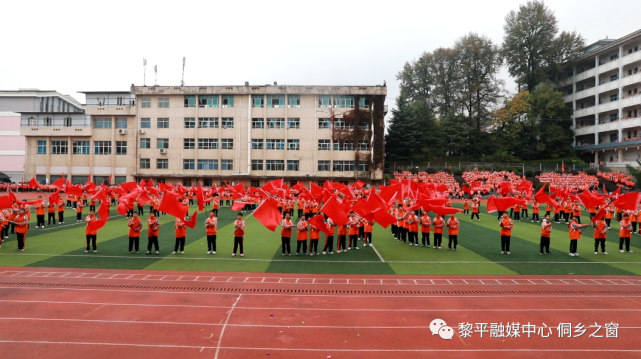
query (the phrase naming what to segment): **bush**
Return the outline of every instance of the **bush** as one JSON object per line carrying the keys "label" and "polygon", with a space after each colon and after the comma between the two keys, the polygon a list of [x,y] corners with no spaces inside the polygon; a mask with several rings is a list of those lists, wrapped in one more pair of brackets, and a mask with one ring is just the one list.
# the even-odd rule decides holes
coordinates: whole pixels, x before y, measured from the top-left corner
{"label": "bush", "polygon": [[525,175],[527,177],[534,177],[534,172],[531,170],[526,170]]}
{"label": "bush", "polygon": [[445,168],[440,171],[442,172],[446,172],[444,173],[452,174],[452,170],[448,168]]}
{"label": "bush", "polygon": [[427,168],[426,168],[425,172],[428,174],[433,174],[437,173],[437,170],[435,168],[429,167]]}
{"label": "bush", "polygon": [[580,172],[576,170],[572,170],[571,172],[570,170],[570,174],[574,175],[578,175],[579,173]]}
{"label": "bush", "polygon": [[462,176],[463,174],[463,170],[458,168],[452,171],[453,175],[458,176]]}
{"label": "bush", "polygon": [[586,171],[587,176],[588,175],[595,176],[597,175],[597,171],[595,169],[591,168]]}
{"label": "bush", "polygon": [[538,170],[534,172],[535,176],[538,176],[542,174],[542,171]]}

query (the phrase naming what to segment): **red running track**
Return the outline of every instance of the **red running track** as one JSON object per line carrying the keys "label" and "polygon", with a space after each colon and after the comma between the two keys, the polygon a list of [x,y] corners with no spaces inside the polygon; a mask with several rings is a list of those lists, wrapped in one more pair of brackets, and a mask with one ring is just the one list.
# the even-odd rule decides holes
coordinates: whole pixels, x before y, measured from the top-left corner
{"label": "red running track", "polygon": [[[188,272],[150,271],[95,270],[91,273],[76,269],[16,268],[0,267],[0,353],[7,358],[177,358],[375,358],[476,357],[483,358],[506,357],[620,358],[641,357],[637,336],[641,333],[641,282],[637,277],[525,276],[369,276]],[[520,337],[494,337],[506,331],[497,330],[490,336],[491,323],[520,323]],[[455,334],[450,341],[430,333],[430,322],[438,318],[449,324]],[[572,335],[559,338],[558,323],[571,323]],[[460,330],[459,323],[472,323],[471,338]],[[618,329],[607,334],[605,323],[618,323]],[[529,338],[526,329],[535,331]],[[487,323],[486,329],[476,324]]]}

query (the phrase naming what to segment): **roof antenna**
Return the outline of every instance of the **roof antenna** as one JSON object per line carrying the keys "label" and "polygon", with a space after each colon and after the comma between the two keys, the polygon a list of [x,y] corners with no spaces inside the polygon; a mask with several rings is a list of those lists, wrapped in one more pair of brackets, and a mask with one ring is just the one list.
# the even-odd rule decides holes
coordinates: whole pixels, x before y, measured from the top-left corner
{"label": "roof antenna", "polygon": [[143,65],[144,71],[143,82],[143,86],[146,86],[146,65],[147,63],[146,58],[143,58]]}
{"label": "roof antenna", "polygon": [[183,61],[182,74],[181,86],[184,86],[184,75],[185,63],[186,57],[183,57]]}

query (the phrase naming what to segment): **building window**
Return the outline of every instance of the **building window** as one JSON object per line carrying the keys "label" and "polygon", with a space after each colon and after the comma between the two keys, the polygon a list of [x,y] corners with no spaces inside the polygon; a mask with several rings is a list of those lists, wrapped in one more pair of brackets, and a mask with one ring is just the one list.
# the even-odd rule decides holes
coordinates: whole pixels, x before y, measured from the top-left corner
{"label": "building window", "polygon": [[288,118],[288,129],[299,129],[300,127],[300,118]]}
{"label": "building window", "polygon": [[363,109],[371,107],[370,106],[370,101],[369,96],[360,96],[359,103],[359,108],[363,108]]}
{"label": "building window", "polygon": [[127,119],[125,118],[117,118],[116,121],[116,128],[119,129],[126,129],[127,127]]}
{"label": "building window", "polygon": [[362,122],[359,124],[359,128],[362,130],[369,130],[370,128],[370,123],[366,122]]}
{"label": "building window", "polygon": [[198,128],[218,128],[219,124],[219,119],[216,117],[212,117],[210,118],[198,118]]}
{"label": "building window", "polygon": [[168,159],[157,159],[156,168],[159,169],[168,169]]}
{"label": "building window", "polygon": [[613,121],[617,120],[617,114],[610,114],[610,122],[615,122]]}
{"label": "building window", "polygon": [[222,128],[225,129],[233,129],[234,127],[234,118],[230,117],[226,117],[222,118]]}
{"label": "building window", "polygon": [[184,118],[184,128],[195,128],[195,118],[194,118],[188,117],[190,118]]}
{"label": "building window", "polygon": [[51,141],[51,154],[58,154],[62,155],[64,154],[68,154],[68,141]]}
{"label": "building window", "polygon": [[209,149],[211,150],[218,149],[218,139],[198,139],[198,149]]}
{"label": "building window", "polygon": [[140,148],[143,149],[147,149],[151,148],[151,139],[149,138],[141,138],[140,141]]}
{"label": "building window", "polygon": [[318,163],[318,171],[330,171],[331,169],[331,162],[329,161],[319,160]]}
{"label": "building window", "polygon": [[264,167],[263,166],[263,160],[252,160],[251,164],[252,168],[252,170],[257,171],[262,171]]}
{"label": "building window", "polygon": [[150,159],[146,158],[141,158],[140,161],[140,168],[143,169],[150,169]]}
{"label": "building window", "polygon": [[90,154],[90,142],[88,141],[73,141],[72,144],[72,154]]}
{"label": "building window", "polygon": [[183,170],[194,170],[195,168],[195,163],[194,159],[183,159]]}
{"label": "building window", "polygon": [[289,95],[288,98],[288,107],[293,108],[299,108],[300,106],[300,96],[298,95]]}
{"label": "building window", "polygon": [[196,107],[196,96],[194,95],[185,95],[184,98],[184,107]]}
{"label": "building window", "polygon": [[354,151],[354,145],[353,141],[349,140],[340,140],[338,141],[334,141],[333,146],[334,150],[337,151]]}
{"label": "building window", "polygon": [[615,74],[610,76],[610,81],[615,81],[619,79],[618,74]]}
{"label": "building window", "polygon": [[150,118],[141,118],[141,128],[151,128],[151,122]]}
{"label": "building window", "polygon": [[260,181],[258,180],[251,180],[251,186],[256,188],[260,187]]}
{"label": "building window", "polygon": [[266,170],[269,171],[284,171],[284,160],[266,160]]}
{"label": "building window", "polygon": [[319,118],[318,121],[318,128],[321,129],[331,129],[331,119],[329,118]]}
{"label": "building window", "polygon": [[195,149],[195,139],[185,138],[183,148],[186,149]]}
{"label": "building window", "polygon": [[202,159],[204,160],[199,159],[197,163],[197,169],[200,170],[218,170],[218,160],[210,159]]}
{"label": "building window", "polygon": [[45,154],[47,153],[46,148],[47,150],[47,141],[37,141],[37,154]]}
{"label": "building window", "polygon": [[369,167],[368,163],[364,162],[359,162],[358,167],[358,172],[367,172],[369,171]]}
{"label": "building window", "polygon": [[331,140],[325,139],[327,140],[318,140],[318,150],[329,151],[331,148]]}
{"label": "building window", "polygon": [[211,187],[213,182],[212,179],[204,179],[203,184],[206,187]]}
{"label": "building window", "polygon": [[151,108],[151,98],[142,98],[142,103],[141,101],[142,107],[143,108]]}
{"label": "building window", "polygon": [[353,172],[354,170],[354,161],[334,161],[333,164],[333,171],[344,172]]}
{"label": "building window", "polygon": [[267,146],[266,149],[269,150],[284,150],[284,140],[282,139],[267,139],[266,142]]}
{"label": "building window", "polygon": [[234,96],[232,95],[223,95],[222,98],[222,107],[234,107]]}
{"label": "building window", "polygon": [[369,151],[370,149],[370,145],[368,140],[360,140],[358,144],[358,150],[361,151]]}
{"label": "building window", "polygon": [[99,129],[104,129],[111,128],[112,126],[112,122],[111,118],[95,118],[94,121],[94,128]]}
{"label": "building window", "polygon": [[190,179],[183,179],[183,185],[186,186],[191,186],[192,184],[192,180]]}
{"label": "building window", "polygon": [[158,97],[158,107],[161,108],[169,108],[169,98],[164,97],[160,97],[159,99]]}
{"label": "building window", "polygon": [[127,141],[116,141],[116,155],[127,155]]}
{"label": "building window", "polygon": [[233,170],[233,160],[227,160],[223,159],[222,161],[221,159],[221,170]]}
{"label": "building window", "polygon": [[123,98],[121,97],[117,97],[116,100],[117,100],[116,103],[117,101],[116,105],[118,106],[122,106],[123,104]]}
{"label": "building window", "polygon": [[[72,125],[72,118],[70,117],[66,117],[63,119],[64,123],[64,127],[71,127]],[[125,121],[125,127],[123,128],[126,128],[126,123]]]}
{"label": "building window", "polygon": [[347,124],[344,120],[343,118],[336,118],[334,122],[334,128],[337,129],[354,129],[354,127],[353,123],[351,124]]}
{"label": "building window", "polygon": [[287,142],[287,149],[296,151],[300,150],[300,140],[298,139],[288,139]]}
{"label": "building window", "polygon": [[252,95],[252,107],[260,107],[260,108],[264,107],[264,95]]}
{"label": "building window", "polygon": [[221,149],[233,150],[233,139],[221,139]]}
{"label": "building window", "polygon": [[268,118],[267,121],[267,128],[270,129],[281,129],[285,128],[285,119],[283,118]]}
{"label": "building window", "polygon": [[168,149],[169,147],[169,139],[167,138],[157,138],[157,148],[160,149]]}
{"label": "building window", "polygon": [[267,100],[268,98],[268,107],[273,108],[278,108],[285,107],[285,95],[268,95]]}
{"label": "building window", "polygon": [[262,139],[252,139],[252,150],[260,150],[264,149],[264,140]]}
{"label": "building window", "polygon": [[157,128],[169,128],[169,118],[158,118],[157,121]]}
{"label": "building window", "polygon": [[618,99],[618,94],[614,94],[610,95],[610,99],[611,103],[613,101],[617,101]]}
{"label": "building window", "polygon": [[331,106],[331,96],[329,95],[321,95],[323,96],[319,96],[319,107],[324,108],[330,108]]}
{"label": "building window", "polygon": [[340,95],[338,96],[334,96],[334,101],[335,107],[340,108],[353,108],[354,106],[354,96],[350,95]]}
{"label": "building window", "polygon": [[209,108],[218,107],[219,107],[219,96],[217,95],[202,95],[198,97],[199,103],[199,107]]}
{"label": "building window", "polygon": [[297,160],[287,160],[287,171],[299,171],[299,161]]}
{"label": "building window", "polygon": [[263,129],[264,127],[264,119],[262,118],[252,118],[252,128],[257,129]]}
{"label": "building window", "polygon": [[111,155],[111,145],[112,147],[111,141],[94,141],[94,154],[97,155]]}
{"label": "building window", "polygon": [[52,117],[45,117],[44,124],[45,126],[49,127],[53,126],[53,121]]}

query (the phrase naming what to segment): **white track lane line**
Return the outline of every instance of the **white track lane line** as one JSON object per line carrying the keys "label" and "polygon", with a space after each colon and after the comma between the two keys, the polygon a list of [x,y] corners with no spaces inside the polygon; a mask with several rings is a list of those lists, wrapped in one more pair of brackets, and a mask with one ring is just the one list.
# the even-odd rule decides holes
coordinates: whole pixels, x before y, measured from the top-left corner
{"label": "white track lane line", "polygon": [[217,345],[215,354],[214,359],[218,358],[224,333],[234,309],[241,298],[243,294],[239,294],[239,295],[229,311],[227,317],[223,326],[221,330]]}

